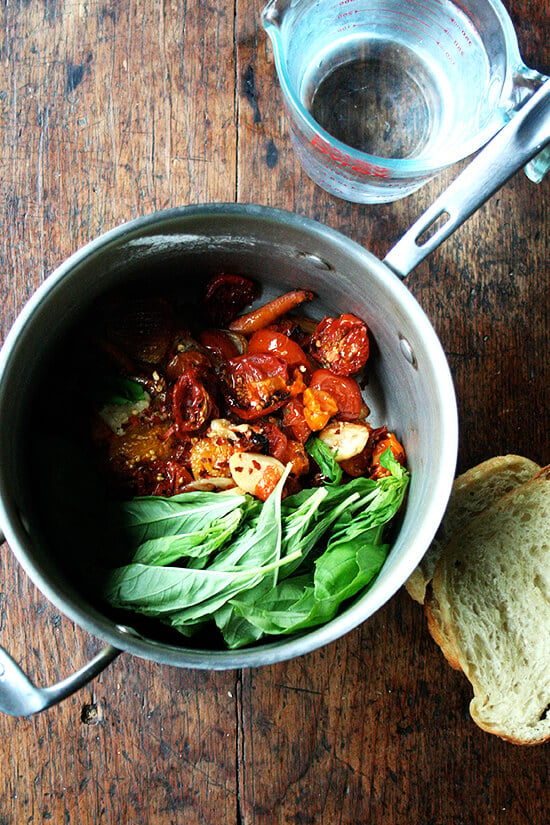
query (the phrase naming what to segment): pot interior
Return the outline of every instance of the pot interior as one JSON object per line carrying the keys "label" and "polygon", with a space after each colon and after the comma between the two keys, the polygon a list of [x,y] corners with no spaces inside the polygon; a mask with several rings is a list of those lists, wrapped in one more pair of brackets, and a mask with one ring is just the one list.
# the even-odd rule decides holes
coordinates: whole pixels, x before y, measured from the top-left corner
{"label": "pot interior", "polygon": [[[74,255],[47,280],[22,313],[4,346],[0,368],[0,488],[3,526],[13,551],[40,589],[71,619],[117,646],[158,661],[198,667],[229,668],[274,662],[309,651],[338,637],[369,617],[401,586],[425,552],[443,514],[454,474],[457,444],[456,404],[447,363],[432,327],[409,291],[382,263],[360,247],[327,227],[277,210],[221,205],[175,210],[139,220],[113,231]],[[90,490],[90,480],[73,468],[72,458],[61,449],[43,452],[37,441],[43,420],[71,421],[71,396],[64,390],[75,377],[64,375],[64,350],[93,307],[112,291],[145,289],[191,301],[198,300],[208,278],[219,271],[246,275],[262,283],[261,303],[293,287],[311,289],[317,296],[304,313],[316,318],[350,312],[367,322],[375,343],[369,363],[365,396],[373,426],[387,424],[404,444],[412,477],[407,500],[389,557],[372,587],[330,623],[302,635],[238,651],[221,650],[211,638],[192,641],[144,622],[132,622],[139,635],[129,635],[117,626],[127,622],[98,603],[87,584],[94,567],[94,542],[101,540],[88,528],[64,530],[57,517],[56,505],[76,484],[91,501],[100,490]],[[88,524],[101,523],[96,510]],[[45,397],[49,414],[43,415]]]}

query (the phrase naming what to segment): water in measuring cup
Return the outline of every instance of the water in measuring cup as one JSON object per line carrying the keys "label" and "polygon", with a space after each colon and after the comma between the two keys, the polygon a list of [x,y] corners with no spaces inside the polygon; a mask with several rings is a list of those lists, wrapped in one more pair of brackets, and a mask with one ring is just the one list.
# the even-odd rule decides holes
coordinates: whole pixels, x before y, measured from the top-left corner
{"label": "water in measuring cup", "polygon": [[426,156],[434,149],[433,144],[445,133],[444,124],[452,119],[453,96],[444,86],[434,67],[404,44],[390,40],[368,37],[354,37],[335,44],[318,57],[305,74],[302,86],[302,101],[318,124],[334,137],[348,146],[381,158],[403,159]]}

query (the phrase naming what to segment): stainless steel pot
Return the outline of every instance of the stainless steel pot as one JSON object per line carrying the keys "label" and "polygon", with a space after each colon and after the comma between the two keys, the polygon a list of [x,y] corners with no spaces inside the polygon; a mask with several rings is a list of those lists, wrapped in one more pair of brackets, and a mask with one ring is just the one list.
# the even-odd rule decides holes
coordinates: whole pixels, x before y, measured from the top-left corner
{"label": "stainless steel pot", "polygon": [[[48,707],[81,687],[122,651],[170,665],[193,668],[230,669],[274,663],[311,651],[334,640],[366,620],[398,590],[424,555],[444,513],[455,471],[458,431],[456,402],[449,368],[438,338],[424,312],[400,280],[514,172],[542,148],[550,137],[547,114],[550,91],[548,84],[526,105],[520,149],[518,145],[518,123],[510,123],[382,261],[333,229],[294,214],[253,205],[217,204],[173,209],[127,223],[84,247],[59,267],[35,293],[13,326],[0,355],[0,526],[14,554],[36,585],[62,612],[86,630],[110,643],[93,661],[58,685],[41,689],[34,686],[5,651],[0,650],[0,710],[15,715],[27,715]],[[217,270],[237,271],[258,279],[264,286],[263,300],[297,285],[314,290],[316,315],[352,312],[367,321],[377,345],[367,394],[373,420],[394,427],[404,441],[412,477],[405,514],[388,559],[372,588],[330,623],[299,636],[237,651],[203,649],[160,641],[115,623],[67,576],[55,546],[44,538],[26,470],[24,450],[29,409],[42,371],[57,344],[97,299],[110,289],[132,283],[153,266],[177,270],[182,294]],[[451,217],[423,246],[415,239],[443,213]]]}

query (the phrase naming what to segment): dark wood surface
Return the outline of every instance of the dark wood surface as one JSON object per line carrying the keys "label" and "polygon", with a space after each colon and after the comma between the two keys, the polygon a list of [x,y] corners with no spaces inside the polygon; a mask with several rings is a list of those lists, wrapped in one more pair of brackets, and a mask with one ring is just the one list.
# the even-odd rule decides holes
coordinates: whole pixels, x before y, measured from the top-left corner
{"label": "dark wood surface", "polygon": [[[402,591],[362,627],[322,650],[285,664],[242,672],[194,672],[163,666],[124,655],[90,686],[50,711],[28,719],[0,717],[0,825],[50,822],[54,825],[199,825],[541,825],[548,823],[550,747],[518,748],[480,731],[469,718],[470,685],[449,668],[428,634],[421,608]],[[4,337],[25,301],[56,265],[85,242],[126,219],[169,206],[218,200],[262,203],[283,207],[326,222],[382,256],[452,177],[447,173],[405,201],[375,207],[352,205],[328,196],[302,173],[293,154],[270,48],[259,24],[260,0],[170,2],[109,0],[100,3],[18,0],[3,3],[0,81],[1,330]],[[435,326],[447,353],[456,384],[461,424],[459,471],[497,453],[519,452],[543,463],[550,462],[548,182],[536,187],[520,172],[407,280]],[[85,662],[101,645],[65,618],[34,588],[5,545],[1,552],[0,641],[40,684],[60,679]],[[508,3],[526,63],[548,73],[548,3],[512,0]]]}

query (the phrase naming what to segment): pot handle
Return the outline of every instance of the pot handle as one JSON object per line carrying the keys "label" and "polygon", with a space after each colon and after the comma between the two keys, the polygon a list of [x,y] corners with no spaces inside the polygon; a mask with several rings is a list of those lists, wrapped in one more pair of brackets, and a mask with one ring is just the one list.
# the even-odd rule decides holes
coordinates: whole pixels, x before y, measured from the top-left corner
{"label": "pot handle", "polygon": [[426,257],[448,237],[516,172],[550,143],[550,79],[546,81],[461,173],[412,226],[389,252],[383,261],[400,277],[404,278]]}
{"label": "pot handle", "polygon": [[46,709],[60,702],[77,691],[98,675],[121,651],[111,646],[107,646],[88,663],[76,672],[65,679],[49,687],[39,688],[34,685],[4,648],[0,647],[0,711],[6,714],[14,716],[29,716]]}
{"label": "pot handle", "polygon": [[[40,688],[34,685],[10,655],[0,645],[0,711],[13,716],[29,716],[53,706],[74,693],[84,686],[108,666],[122,651],[109,645],[102,650],[88,663],[67,678],[49,687]],[[0,530],[0,544],[4,541],[4,537]]]}

